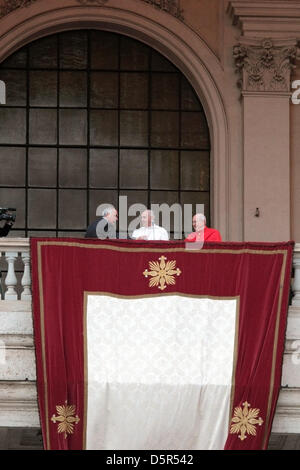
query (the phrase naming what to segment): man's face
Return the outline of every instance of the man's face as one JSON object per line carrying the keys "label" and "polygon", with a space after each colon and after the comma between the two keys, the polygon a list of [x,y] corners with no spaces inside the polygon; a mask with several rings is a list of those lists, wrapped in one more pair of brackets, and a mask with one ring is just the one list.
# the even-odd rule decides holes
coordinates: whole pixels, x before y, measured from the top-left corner
{"label": "man's face", "polygon": [[196,215],[195,215],[192,220],[193,227],[196,232],[198,232],[204,229],[205,225],[204,220],[203,218]]}
{"label": "man's face", "polygon": [[116,209],[112,210],[106,217],[107,221],[112,224],[115,224],[117,222],[118,218],[118,213]]}
{"label": "man's face", "polygon": [[143,227],[147,227],[151,226],[152,222],[152,217],[150,212],[148,211],[144,211],[141,215],[141,223]]}

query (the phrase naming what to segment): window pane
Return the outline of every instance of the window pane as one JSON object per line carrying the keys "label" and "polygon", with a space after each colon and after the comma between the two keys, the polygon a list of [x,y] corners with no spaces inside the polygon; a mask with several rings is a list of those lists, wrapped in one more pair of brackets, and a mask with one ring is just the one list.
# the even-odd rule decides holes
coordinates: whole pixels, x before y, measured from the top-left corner
{"label": "window pane", "polygon": [[[147,208],[148,208],[148,192],[146,191],[125,190],[121,191],[120,192],[120,196],[127,196],[127,206],[129,211],[130,206],[131,206],[135,204],[141,204]],[[128,219],[128,228],[130,228],[129,225],[135,218],[140,216],[140,212],[138,211],[141,209],[138,209],[133,216],[128,216],[127,221]],[[125,228],[126,227],[121,227],[123,232]]]}
{"label": "window pane", "polygon": [[120,150],[120,187],[124,188],[143,189],[148,187],[148,152],[144,150],[129,150]]}
{"label": "window pane", "polygon": [[120,111],[120,146],[148,146],[148,112],[140,111]]}
{"label": "window pane", "polygon": [[125,36],[121,36],[120,62],[121,70],[136,70],[141,71],[149,69],[149,48],[145,45]]}
{"label": "window pane", "polygon": [[67,145],[86,145],[87,141],[87,114],[85,110],[80,110],[62,109],[60,113],[59,138],[60,144]]}
{"label": "window pane", "polygon": [[151,142],[152,146],[157,147],[178,147],[179,141],[178,131],[179,127],[178,118],[178,112],[163,112],[153,111],[151,120],[152,124],[151,135]]}
{"label": "window pane", "polygon": [[[170,216],[166,213],[165,219],[162,217],[162,213],[159,214],[159,218],[155,220],[155,223],[165,228],[169,232],[169,237],[173,239],[175,237],[170,232],[174,232],[174,228],[175,228],[177,234],[180,229],[180,224],[182,221],[180,207],[176,208],[176,206],[172,208],[176,210],[176,219],[174,217],[174,212],[170,212]],[[174,191],[152,191],[150,196],[151,200],[151,204],[158,204],[159,206],[163,204],[167,204],[171,208],[175,204],[179,204],[179,193]],[[178,234],[177,239],[180,239],[182,230],[180,232],[180,237]],[[174,220],[176,220],[176,226],[174,227]]]}
{"label": "window pane", "polygon": [[29,66],[33,68],[57,68],[57,36],[55,35],[40,39],[36,41],[29,46]]}
{"label": "window pane", "polygon": [[90,187],[95,188],[104,188],[108,187],[113,188],[117,188],[118,182],[118,151],[113,149],[90,149]]}
{"label": "window pane", "polygon": [[0,143],[9,144],[25,144],[26,140],[26,109],[15,109],[4,108],[0,107]]}
{"label": "window pane", "polygon": [[26,106],[26,95],[27,83],[26,72],[20,71],[8,71],[0,70],[0,80],[4,81],[6,86],[6,106]]}
{"label": "window pane", "polygon": [[119,39],[118,35],[112,33],[99,31],[91,31],[91,68],[94,69],[114,70],[118,69],[119,58],[118,53],[118,47]]}
{"label": "window pane", "polygon": [[99,205],[106,204],[106,205],[111,204],[117,208],[118,206],[118,191],[112,190],[89,190],[89,223],[91,223],[97,219],[96,212]]}
{"label": "window pane", "polygon": [[56,230],[54,229],[50,230],[29,230],[27,236],[30,237],[55,237],[56,235]]}
{"label": "window pane", "polygon": [[5,188],[0,188],[0,195],[1,207],[8,207],[17,209],[16,213],[16,221],[13,228],[21,228],[25,226],[25,189],[19,189],[11,188],[8,190]]}
{"label": "window pane", "polygon": [[60,72],[60,106],[71,107],[87,107],[87,74],[84,72]]}
{"label": "window pane", "polygon": [[204,215],[206,216],[207,222],[207,226],[209,226],[210,220],[210,203],[209,192],[187,192],[183,191],[182,193],[181,191],[181,200],[182,208],[184,204],[191,204],[192,206],[192,214],[194,215],[196,212],[196,204],[204,204]]}
{"label": "window pane", "polygon": [[[26,157],[26,153],[25,148],[11,147],[0,147],[0,185],[7,186],[25,186],[25,175]],[[0,201],[0,205],[2,206],[2,201]]]}
{"label": "window pane", "polygon": [[182,131],[181,142],[182,146],[187,147],[194,148],[209,149],[209,133],[207,124],[205,118],[204,114],[200,112],[182,112]]}
{"label": "window pane", "polygon": [[179,170],[178,165],[178,151],[159,150],[151,152],[151,188],[156,189],[171,189],[175,190],[178,189],[179,180],[178,173]]}
{"label": "window pane", "polygon": [[16,68],[25,68],[27,64],[27,47],[25,47],[20,50],[14,53],[2,62],[0,65],[1,68],[11,68],[9,67]]}
{"label": "window pane", "polygon": [[86,149],[71,149],[63,148],[59,150],[59,187],[87,187],[87,153]]}
{"label": "window pane", "polygon": [[57,72],[43,71],[34,71],[30,73],[30,88],[29,92],[30,100],[30,106],[50,106],[57,107]]}
{"label": "window pane", "polygon": [[151,67],[152,71],[167,72],[175,72],[177,71],[175,67],[164,57],[156,51],[152,50],[151,57]]}
{"label": "window pane", "polygon": [[60,67],[64,69],[68,68],[71,69],[83,69],[87,67],[87,36],[86,32],[80,31],[72,31],[70,32],[62,33],[59,35],[60,53]]}
{"label": "window pane", "polygon": [[114,108],[118,107],[118,96],[119,92],[118,87],[119,76],[118,73],[102,72],[92,72],[91,75],[91,96],[90,105],[93,107]]}
{"label": "window pane", "polygon": [[86,229],[86,191],[76,190],[59,190],[59,229],[63,230],[68,229]]}
{"label": "window pane", "polygon": [[91,145],[112,146],[118,145],[118,113],[115,111],[99,111],[93,110],[90,114],[90,141]]}
{"label": "window pane", "polygon": [[[26,235],[24,230],[15,230],[15,223],[12,229],[7,236],[9,238],[24,238]],[[18,278],[20,273],[16,273],[16,274],[17,280]],[[20,286],[21,279],[18,280],[18,286],[19,284]]]}
{"label": "window pane", "polygon": [[180,204],[179,203],[179,193],[176,191],[151,191],[150,198],[150,199],[151,204],[160,204],[158,205],[165,204],[171,206],[176,203]]}
{"label": "window pane", "polygon": [[30,109],[29,135],[29,140],[31,144],[56,144],[57,140],[57,111],[54,109]]}
{"label": "window pane", "polygon": [[30,148],[28,155],[28,174],[29,186],[49,186],[55,187],[57,183],[57,150],[54,148],[44,148]]}
{"label": "window pane", "polygon": [[179,105],[179,80],[177,74],[164,74],[161,73],[157,74],[152,74],[152,90],[151,105],[153,109],[178,109]]}
{"label": "window pane", "polygon": [[182,151],[181,154],[181,189],[192,190],[209,191],[209,169],[210,163],[209,152],[193,151]]}
{"label": "window pane", "polygon": [[68,231],[58,231],[58,237],[63,237],[80,238],[84,238],[86,230],[80,231],[76,231],[70,230]]}
{"label": "window pane", "polygon": [[183,110],[200,110],[202,109],[199,101],[197,96],[195,92],[187,80],[182,76],[181,83],[182,81],[181,90],[181,105]]}
{"label": "window pane", "polygon": [[120,191],[120,196],[127,196],[127,202],[128,208],[132,205],[137,203],[138,204],[144,204],[147,208],[148,206],[148,191],[134,190],[122,190],[124,191]]}
{"label": "window pane", "polygon": [[142,73],[121,73],[120,98],[121,102],[120,104],[121,108],[127,108],[131,109],[136,108],[145,109],[148,105],[148,74]]}
{"label": "window pane", "polygon": [[56,227],[56,190],[48,189],[28,189],[28,224],[29,228],[41,228],[50,229]]}

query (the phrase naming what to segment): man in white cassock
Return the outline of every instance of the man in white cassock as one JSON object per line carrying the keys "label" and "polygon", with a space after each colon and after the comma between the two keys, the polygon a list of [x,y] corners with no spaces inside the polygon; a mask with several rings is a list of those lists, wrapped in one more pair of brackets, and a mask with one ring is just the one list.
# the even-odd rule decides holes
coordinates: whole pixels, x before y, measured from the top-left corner
{"label": "man in white cassock", "polygon": [[153,211],[149,210],[145,210],[141,215],[141,227],[133,231],[132,238],[138,240],[169,240],[168,232],[164,228],[154,224],[154,216]]}

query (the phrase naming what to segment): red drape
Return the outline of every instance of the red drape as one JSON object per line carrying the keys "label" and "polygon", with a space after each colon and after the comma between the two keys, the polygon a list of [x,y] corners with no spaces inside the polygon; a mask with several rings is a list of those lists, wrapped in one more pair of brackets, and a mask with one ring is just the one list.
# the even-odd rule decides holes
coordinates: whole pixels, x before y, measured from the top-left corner
{"label": "red drape", "polygon": [[[289,291],[293,243],[206,243],[200,251],[186,250],[183,242],[145,242],[121,240],[109,240],[47,239],[31,239],[34,330],[36,351],[38,396],[44,443],[46,449],[83,449],[85,444],[86,406],[85,398],[86,382],[85,368],[84,301],[86,292],[104,292],[128,296],[137,295],[162,295],[175,293],[222,297],[239,297],[239,320],[234,373],[231,418],[232,416],[225,449],[263,449],[267,447],[280,386],[282,362]],[[150,262],[162,263],[162,257],[168,261],[175,261],[175,269],[180,267],[180,275],[174,274],[175,284],[165,284],[162,290],[155,286],[149,287],[149,278],[142,274],[147,270],[151,271]]]}

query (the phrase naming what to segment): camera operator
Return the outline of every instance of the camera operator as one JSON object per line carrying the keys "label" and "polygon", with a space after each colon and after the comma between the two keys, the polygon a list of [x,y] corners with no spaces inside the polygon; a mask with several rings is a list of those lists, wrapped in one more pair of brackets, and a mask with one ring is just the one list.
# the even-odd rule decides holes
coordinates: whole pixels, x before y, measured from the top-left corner
{"label": "camera operator", "polygon": [[6,222],[4,226],[2,227],[0,227],[0,237],[6,237],[9,232],[13,224],[13,222]]}
{"label": "camera operator", "polygon": [[5,222],[5,223],[3,227],[0,227],[0,237],[4,237],[7,236],[13,225],[15,220],[15,215],[13,215],[8,212],[10,210],[14,210],[15,212],[15,209],[6,209],[0,208],[0,223],[3,219]]}

